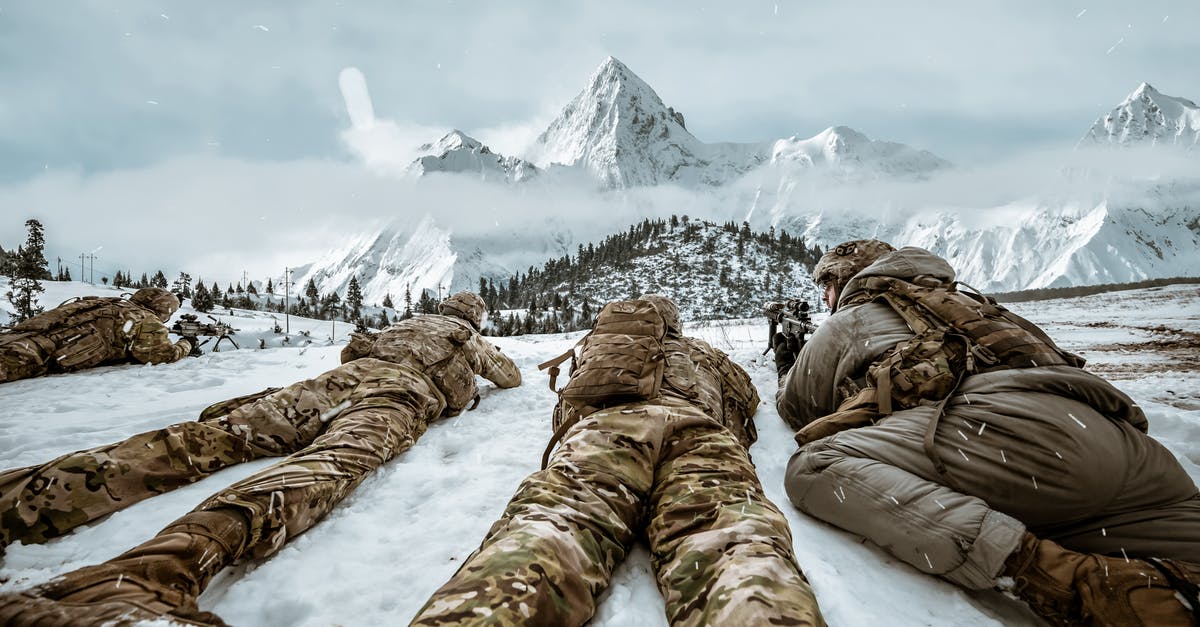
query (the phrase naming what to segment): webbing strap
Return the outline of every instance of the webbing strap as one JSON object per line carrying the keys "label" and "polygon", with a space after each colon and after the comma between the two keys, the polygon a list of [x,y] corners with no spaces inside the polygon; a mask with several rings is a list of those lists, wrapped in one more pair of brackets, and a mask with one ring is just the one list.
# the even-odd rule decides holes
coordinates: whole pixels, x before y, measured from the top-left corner
{"label": "webbing strap", "polygon": [[1198,625],[1200,623],[1200,586],[1184,579],[1172,572],[1157,558],[1149,558],[1147,561],[1163,574],[1174,589],[1186,600],[1193,617]]}
{"label": "webbing strap", "polygon": [[924,438],[924,452],[933,464],[935,470],[946,486],[954,487],[947,475],[947,468],[935,451],[936,430],[948,402],[963,380],[965,373],[960,373],[953,387],[942,400],[938,401],[934,407],[934,413],[931,417]]}
{"label": "webbing strap", "polygon": [[579,422],[580,418],[578,412],[564,421],[554,432],[543,453],[541,464],[541,469],[545,469],[548,464],[548,460],[555,447],[561,440],[567,431]]}
{"label": "webbing strap", "polygon": [[555,388],[557,377],[560,373],[559,365],[568,358],[574,357],[574,351],[578,343],[565,352],[553,358],[542,363],[536,367],[540,370],[544,370],[548,368],[550,377],[549,382],[549,387],[551,391],[558,392]]}

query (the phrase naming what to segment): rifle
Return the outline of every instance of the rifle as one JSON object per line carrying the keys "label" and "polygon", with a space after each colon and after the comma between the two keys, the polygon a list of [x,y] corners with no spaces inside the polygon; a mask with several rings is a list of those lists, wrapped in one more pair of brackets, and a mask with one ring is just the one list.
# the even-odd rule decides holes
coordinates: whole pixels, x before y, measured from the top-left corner
{"label": "rifle", "polygon": [[785,302],[768,302],[763,306],[764,315],[769,319],[769,329],[767,347],[761,354],[765,355],[773,349],[772,342],[777,332],[796,336],[800,347],[804,346],[806,335],[813,333],[817,327],[812,323],[809,311],[810,307],[808,302],[800,299],[790,299]]}
{"label": "rifle", "polygon": [[[214,337],[218,338],[214,348],[214,352],[219,352],[220,341],[227,339],[234,345],[235,349],[240,349],[232,335],[238,330],[210,315],[206,315],[213,322],[209,323],[200,322],[196,314],[181,314],[179,318],[170,328],[170,332],[189,340],[193,347],[190,356],[197,356],[201,354],[200,347],[209,342]],[[197,341],[199,335],[208,336],[202,343]]]}

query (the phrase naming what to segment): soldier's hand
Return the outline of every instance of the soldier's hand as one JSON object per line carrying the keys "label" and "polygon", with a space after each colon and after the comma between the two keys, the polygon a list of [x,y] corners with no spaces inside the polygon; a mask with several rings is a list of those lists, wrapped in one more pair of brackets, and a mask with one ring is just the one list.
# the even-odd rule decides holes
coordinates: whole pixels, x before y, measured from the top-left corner
{"label": "soldier's hand", "polygon": [[197,357],[203,354],[203,352],[200,348],[200,342],[197,336],[186,336],[181,339],[187,341],[190,346],[188,356]]}
{"label": "soldier's hand", "polygon": [[773,349],[777,373],[777,377],[782,377],[791,369],[795,362],[800,349],[800,342],[798,337],[794,334],[779,332],[771,338],[771,344]]}

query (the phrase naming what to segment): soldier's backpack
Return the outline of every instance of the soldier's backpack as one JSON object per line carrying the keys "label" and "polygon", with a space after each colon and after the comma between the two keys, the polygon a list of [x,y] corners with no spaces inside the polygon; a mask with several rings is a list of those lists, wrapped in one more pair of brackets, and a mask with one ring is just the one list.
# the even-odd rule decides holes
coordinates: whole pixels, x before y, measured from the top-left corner
{"label": "soldier's backpack", "polygon": [[1055,365],[1083,366],[1083,359],[1061,349],[1037,326],[1009,311],[992,299],[978,293],[959,290],[960,282],[944,283],[928,277],[917,277],[912,282],[890,277],[870,277],[863,282],[863,292],[850,300],[848,305],[874,300],[886,303],[903,318],[915,335],[879,358],[868,369],[867,384],[879,388],[878,400],[882,414],[889,414],[893,405],[903,409],[944,400],[966,375],[1003,369]]}
{"label": "soldier's backpack", "polygon": [[894,406],[905,409],[924,404],[937,407],[925,437],[925,449],[939,473],[944,475],[944,466],[934,453],[932,440],[946,402],[965,377],[973,374],[1005,369],[1055,365],[1084,366],[1082,358],[1059,348],[1040,328],[976,291],[967,292],[958,290],[959,282],[944,283],[930,277],[917,277],[910,281],[889,277],[869,277],[863,283],[864,291],[849,300],[848,305],[873,300],[886,303],[903,318],[915,335],[883,355],[868,368],[866,385],[876,388],[874,396],[880,418],[891,414]]}
{"label": "soldier's backpack", "polygon": [[53,342],[56,348],[51,362],[47,364],[51,372],[68,371],[99,365],[109,360],[123,358],[128,347],[123,325],[127,321],[141,318],[141,308],[126,300],[104,297],[82,297],[65,302],[53,309],[15,326],[13,331],[37,334]]}
{"label": "soldier's backpack", "polygon": [[[554,415],[555,434],[543,460],[543,467],[550,451],[569,427],[583,417],[609,406],[651,399],[659,396],[663,382],[665,355],[662,343],[667,331],[667,322],[650,301],[645,300],[611,301],[598,313],[593,329],[568,351],[539,365],[539,370],[549,369],[551,389],[558,393],[559,399]],[[556,379],[560,371],[559,365],[568,359],[572,360],[568,383],[560,390],[555,390]]]}

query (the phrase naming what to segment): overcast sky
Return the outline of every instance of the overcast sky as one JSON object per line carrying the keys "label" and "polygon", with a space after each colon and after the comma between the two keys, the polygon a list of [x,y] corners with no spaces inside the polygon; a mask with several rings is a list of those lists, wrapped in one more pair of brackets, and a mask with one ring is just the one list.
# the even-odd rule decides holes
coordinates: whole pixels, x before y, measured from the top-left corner
{"label": "overcast sky", "polygon": [[[350,122],[337,79],[343,68],[358,68],[367,81],[376,115],[429,141],[446,128],[459,128],[504,152],[518,150],[576,94],[607,55],[619,58],[686,117],[689,130],[703,141],[760,141],[795,135],[809,137],[832,125],[848,125],[874,138],[904,142],[964,165],[994,162],[1048,147],[1071,146],[1093,123],[1145,80],[1167,95],[1200,98],[1200,4],[1194,0],[1047,2],[1043,0],[876,2],[520,2],[146,1],[49,3],[26,0],[0,6],[0,244],[9,249],[24,238],[22,222],[33,215],[59,227],[103,222],[98,213],[126,222],[146,216],[138,236],[159,240],[187,233],[189,221],[155,214],[164,208],[205,207],[226,220],[286,210],[260,189],[251,208],[238,193],[260,178],[285,186],[290,172],[304,172],[309,188],[337,179],[347,188],[315,190],[316,196],[347,196],[362,162],[343,138]],[[61,233],[64,248],[80,248],[85,240]],[[192,219],[190,234],[220,236]],[[296,189],[287,202],[303,202],[314,190]],[[188,203],[179,190],[196,191]],[[108,249],[128,244],[112,238]]]}

